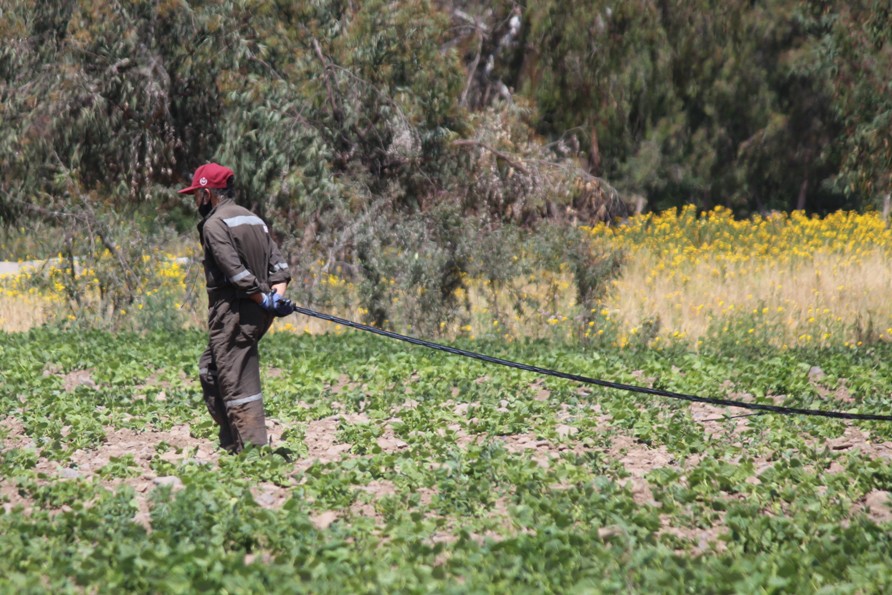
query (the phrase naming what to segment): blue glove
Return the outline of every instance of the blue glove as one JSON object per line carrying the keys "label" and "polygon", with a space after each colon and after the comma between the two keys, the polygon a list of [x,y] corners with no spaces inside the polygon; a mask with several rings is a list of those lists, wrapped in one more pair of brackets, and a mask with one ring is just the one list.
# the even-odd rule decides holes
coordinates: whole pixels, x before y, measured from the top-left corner
{"label": "blue glove", "polygon": [[290,315],[295,311],[293,302],[286,298],[276,295],[274,310],[277,317],[284,317]]}
{"label": "blue glove", "polygon": [[294,312],[294,307],[291,301],[281,296],[275,292],[271,292],[263,295],[263,299],[260,305],[266,310],[278,317],[282,317],[287,316]]}

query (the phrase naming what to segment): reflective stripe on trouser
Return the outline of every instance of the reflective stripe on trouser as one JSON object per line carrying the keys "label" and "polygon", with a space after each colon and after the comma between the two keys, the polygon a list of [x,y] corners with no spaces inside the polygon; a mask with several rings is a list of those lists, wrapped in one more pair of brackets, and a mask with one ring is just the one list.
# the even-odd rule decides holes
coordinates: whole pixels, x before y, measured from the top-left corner
{"label": "reflective stripe on trouser", "polygon": [[[216,299],[209,309],[209,345],[200,360],[199,367],[207,370],[202,383],[205,393],[205,399],[212,416],[221,428],[221,445],[225,447],[224,441],[226,421],[235,450],[241,450],[246,444],[265,445],[267,441],[260,382],[258,343],[268,329],[273,317],[251,300],[239,300],[235,295]],[[212,377],[211,371],[216,371],[216,378]]]}

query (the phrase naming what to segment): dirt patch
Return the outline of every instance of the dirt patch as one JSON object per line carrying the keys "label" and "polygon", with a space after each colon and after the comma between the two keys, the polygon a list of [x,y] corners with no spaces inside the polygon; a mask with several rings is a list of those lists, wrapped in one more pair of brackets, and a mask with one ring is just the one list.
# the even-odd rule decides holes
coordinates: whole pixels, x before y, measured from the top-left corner
{"label": "dirt patch", "polygon": [[12,482],[10,478],[3,477],[0,481],[0,500],[5,514],[9,514],[14,508],[21,508],[25,515],[30,514],[33,510],[33,502],[31,499],[21,495],[18,489]]}
{"label": "dirt patch", "polygon": [[266,417],[265,424],[267,431],[268,438],[272,447],[275,448],[282,442],[282,434],[290,428],[275,418]]}
{"label": "dirt patch", "polygon": [[692,402],[689,409],[692,419],[703,427],[705,433],[711,438],[729,436],[729,432],[725,424],[727,420],[733,421],[733,430],[730,431],[730,435],[739,435],[749,429],[749,421],[748,417],[742,417],[733,413],[726,408],[709,405],[704,403]]}
{"label": "dirt patch", "polygon": [[264,508],[271,509],[279,509],[287,502],[290,497],[290,489],[268,482],[264,482],[251,487],[250,490],[255,503]]}
{"label": "dirt patch", "polygon": [[338,511],[323,511],[321,512],[310,515],[310,520],[318,530],[325,530],[340,517]]}
{"label": "dirt patch", "polygon": [[631,373],[631,375],[639,386],[644,386],[649,388],[653,388],[653,384],[656,382],[657,378],[651,376],[647,376],[645,371],[641,370],[636,370]]}
{"label": "dirt patch", "polygon": [[[180,425],[167,430],[137,432],[133,429],[108,427],[104,428],[105,441],[95,448],[76,450],[64,465],[41,457],[35,466],[34,470],[58,481],[81,479],[94,481],[98,476],[100,485],[109,490],[114,490],[124,485],[131,487],[136,494],[135,501],[138,511],[133,520],[150,530],[148,496],[156,486],[166,485],[175,490],[182,487],[182,481],[173,476],[159,478],[150,465],[153,458],[158,457],[174,463],[187,459],[200,464],[215,464],[220,455],[215,445],[209,441],[192,437],[188,425]],[[132,471],[133,477],[104,479],[99,474],[100,470],[115,459],[121,459],[129,455],[133,459]],[[2,424],[11,431],[4,442],[4,448],[9,448],[33,446],[33,441],[28,440],[19,421],[8,417]],[[0,495],[5,501],[4,508],[8,511],[17,505],[22,505],[26,514],[32,510],[31,502],[20,496],[14,486],[4,480],[0,485]],[[163,443],[169,444],[170,449],[159,455],[158,446]]]}
{"label": "dirt patch", "polygon": [[349,424],[366,424],[370,423],[370,420],[366,413],[362,412],[357,413],[345,413],[340,415],[343,421]]}
{"label": "dirt patch", "polygon": [[842,436],[820,442],[816,439],[807,439],[806,443],[811,447],[819,448],[825,447],[833,451],[844,452],[857,451],[872,459],[883,458],[892,459],[892,441],[877,442],[873,441],[870,433],[857,426],[852,425],[846,427]]}
{"label": "dirt patch", "polygon": [[35,507],[33,501],[29,498],[24,497],[20,495],[18,490],[15,486],[0,484],[0,501],[2,501],[2,506],[4,514],[8,514],[19,508],[24,515],[31,515]]}
{"label": "dirt patch", "polygon": [[[609,413],[605,413],[599,403],[591,403],[590,405],[584,406],[576,412],[574,419],[584,419],[589,420],[594,419],[596,423],[592,430],[596,432],[607,432],[612,433],[616,431],[612,428],[613,417]],[[559,421],[568,421],[570,412],[568,407],[562,404],[562,412],[558,416]],[[579,394],[587,398],[591,396],[588,392],[580,392]]]}
{"label": "dirt patch", "polygon": [[157,448],[163,442],[173,447],[159,456],[164,460],[173,461],[183,458],[182,452],[196,450],[192,458],[197,462],[207,464],[218,461],[219,453],[215,444],[208,440],[191,437],[189,425],[179,425],[168,430],[140,432],[130,429],[105,428],[106,438],[104,443],[95,449],[77,450],[72,454],[69,467],[75,468],[88,477],[110,462],[112,458],[119,458],[125,455],[132,455],[137,464],[143,469],[148,477],[156,477],[147,465],[157,454]]}
{"label": "dirt patch", "polygon": [[[495,436],[501,442],[509,453],[530,453],[533,460],[544,468],[548,468],[553,460],[558,458],[565,452],[581,455],[588,451],[596,450],[583,444],[574,437],[581,431],[575,426],[568,423],[557,423],[554,428],[558,441],[554,443],[535,434],[529,433]],[[665,447],[651,448],[640,443],[633,438],[622,434],[612,434],[610,446],[606,450],[600,449],[611,458],[619,461],[632,477],[641,478],[651,470],[669,465],[678,465],[674,458]],[[597,416],[596,430],[609,428],[611,416],[602,414],[599,406],[595,404],[590,408]],[[560,422],[575,422],[577,418],[567,405],[563,405],[557,415]],[[457,441],[461,447],[480,436],[464,435]],[[643,493],[645,498],[650,499],[649,490],[637,484],[632,491]],[[461,429],[455,424],[456,431]]]}
{"label": "dirt patch", "polygon": [[546,401],[550,398],[551,392],[548,388],[546,388],[544,380],[540,378],[538,378],[528,386],[533,393],[533,400],[542,402]]}
{"label": "dirt patch", "polygon": [[392,453],[401,451],[408,448],[408,443],[397,437],[394,431],[393,425],[402,421],[398,418],[392,418],[385,423],[384,432],[376,440],[377,445],[386,453]]}
{"label": "dirt patch", "polygon": [[[711,550],[722,552],[727,548],[726,542],[720,539],[727,529],[722,520],[708,528],[696,527],[672,526],[673,516],[664,514],[660,516],[661,526],[658,532],[658,536],[667,535],[672,535],[695,543],[692,554],[698,555],[703,554]],[[689,553],[680,550],[680,554]]]}
{"label": "dirt patch", "polygon": [[810,373],[810,383],[821,398],[850,404],[855,402],[854,398],[851,394],[846,385],[847,381],[843,378],[839,379],[837,385],[834,389],[829,389],[820,382],[824,374],[813,377]]}
{"label": "dirt patch", "polygon": [[[156,370],[142,383],[133,388],[134,399],[145,400],[147,392],[161,390],[155,398],[162,400],[166,399],[165,391],[167,391],[171,388],[172,384],[169,380],[162,380],[160,377],[160,371]],[[179,370],[177,376],[180,381],[185,385],[191,385],[196,383],[196,380],[187,376],[183,370]]]}
{"label": "dirt patch", "polygon": [[[150,531],[149,494],[158,486],[168,486],[175,491],[182,488],[182,482],[175,476],[158,477],[150,466],[152,459],[157,457],[175,464],[187,460],[201,464],[216,464],[221,453],[211,441],[191,437],[188,425],[180,425],[164,431],[137,432],[131,429],[105,428],[106,441],[96,449],[74,451],[67,468],[59,468],[57,463],[51,463],[60,478],[76,473],[80,477],[90,479],[114,459],[131,455],[138,468],[139,475],[131,478],[103,480],[102,485],[109,489],[115,489],[124,484],[133,488],[138,511],[133,520]],[[173,447],[159,455],[157,449],[162,442]]]}
{"label": "dirt patch", "polygon": [[300,472],[305,471],[318,462],[322,464],[340,461],[350,450],[352,445],[345,443],[340,443],[337,438],[338,429],[342,416],[338,415],[331,416],[309,422],[305,434],[305,443],[309,451],[307,456],[296,464],[295,470]]}
{"label": "dirt patch", "polygon": [[[65,464],[43,458],[38,460],[35,470],[48,476],[52,481],[89,480],[100,478],[100,472],[106,465],[129,455],[132,459],[131,471],[134,477],[99,479],[100,486],[113,490],[125,485],[133,488],[138,511],[133,520],[151,531],[149,497],[156,486],[165,485],[174,490],[182,489],[182,481],[175,476],[159,477],[151,468],[152,460],[161,459],[175,464],[184,461],[215,466],[222,454],[213,440],[191,437],[189,424],[183,424],[166,430],[148,431],[109,427],[104,428],[106,437],[103,443],[94,448],[76,450]],[[365,423],[369,421],[365,413],[336,415],[310,422],[306,431],[307,456],[295,464],[295,471],[305,470],[317,462],[332,462],[341,460],[350,449],[350,444],[339,443],[336,437],[340,423]],[[251,487],[251,493],[256,503],[263,508],[278,509],[291,497],[289,488],[266,482]],[[13,416],[0,421],[6,435],[2,441],[3,449],[33,447],[34,443],[26,434],[22,423]],[[0,497],[7,512],[19,506],[27,513],[33,510],[33,504],[19,493],[14,484],[3,480],[0,484]],[[397,493],[392,482],[378,480],[360,488],[376,499]],[[393,434],[390,425],[378,441],[382,448],[399,450],[408,446]],[[267,418],[267,431],[273,443],[279,442],[286,427],[276,419]],[[338,517],[323,511],[314,521],[320,528],[326,527]],[[163,443],[169,446],[159,455],[158,448]],[[375,517],[373,505],[365,512]]]}
{"label": "dirt patch", "polygon": [[561,422],[575,421],[578,415],[575,408],[571,408],[568,404],[562,403],[559,408],[556,414],[557,420]]}
{"label": "dirt patch", "polygon": [[655,499],[649,483],[644,478],[634,476],[623,480],[619,480],[619,485],[630,488],[633,501],[638,505],[658,506],[659,504]]}
{"label": "dirt patch", "polygon": [[359,383],[353,381],[345,374],[341,374],[335,383],[329,386],[330,393],[337,395],[346,391],[352,391],[362,387]]}
{"label": "dirt patch", "polygon": [[559,457],[561,452],[568,450],[576,450],[583,447],[579,445],[574,445],[566,444],[554,445],[548,440],[540,438],[533,434],[516,434],[514,435],[505,435],[496,437],[504,446],[507,451],[514,454],[529,452],[532,459],[540,466],[547,469],[553,460]]}
{"label": "dirt patch", "polygon": [[420,403],[416,400],[409,398],[411,399],[406,399],[403,403],[395,408],[395,412],[398,412],[406,410],[416,410]]}
{"label": "dirt patch", "polygon": [[97,383],[92,379],[92,374],[90,370],[76,370],[62,376],[62,380],[63,386],[66,392],[72,392],[80,386],[86,386],[89,388],[93,389],[97,388]]}
{"label": "dirt patch", "polygon": [[377,499],[378,498],[395,495],[398,492],[396,486],[391,481],[382,479],[376,479],[365,485],[357,486],[357,489],[363,492],[370,494]]}
{"label": "dirt patch", "polygon": [[468,434],[460,423],[452,423],[443,428],[437,428],[437,434],[441,437],[446,437],[449,431],[455,435],[454,444],[460,448],[464,449],[470,444],[475,442],[482,436],[478,434]]}
{"label": "dirt patch", "polygon": [[[397,496],[399,492],[395,484],[389,480],[383,479],[371,480],[368,484],[355,486],[356,490],[360,493],[358,498],[350,505],[349,512],[352,516],[359,516],[371,519],[378,526],[385,525],[385,517],[377,510],[377,504],[380,499],[392,496]],[[411,490],[412,495],[418,495],[420,506],[429,506],[437,492],[433,489],[424,487]]]}
{"label": "dirt patch", "polygon": [[419,495],[419,501],[422,506],[429,506],[432,502],[434,498],[438,493],[436,489],[422,487],[415,490],[415,494]]}
{"label": "dirt patch", "polygon": [[443,404],[444,408],[449,408],[451,407],[454,414],[459,416],[466,417],[469,411],[473,408],[479,407],[479,404],[475,403],[467,402],[456,403],[450,399]]}
{"label": "dirt patch", "polygon": [[374,503],[366,500],[357,500],[351,504],[349,511],[352,516],[357,517],[363,517],[371,519],[375,522],[376,525],[381,525],[384,521],[384,517],[378,513]]}
{"label": "dirt patch", "polygon": [[657,448],[651,448],[626,435],[615,435],[607,454],[612,458],[619,461],[631,476],[640,478],[649,472],[655,469],[672,465],[677,466],[677,462],[664,445]]}
{"label": "dirt patch", "polygon": [[855,506],[855,512],[862,512],[867,515],[870,519],[877,523],[887,523],[892,521],[892,500],[890,492],[878,490],[873,490],[867,494],[862,502]]}
{"label": "dirt patch", "polygon": [[657,505],[650,486],[644,476],[652,470],[668,466],[678,466],[678,463],[665,447],[651,448],[637,441],[631,437],[623,435],[616,435],[606,453],[611,459],[619,461],[630,477],[618,480],[621,485],[630,488],[633,500],[637,503],[643,505]]}
{"label": "dirt patch", "polygon": [[[340,442],[337,436],[341,421],[348,424],[366,424],[371,422],[365,413],[344,413],[334,415],[317,420],[309,422],[305,434],[305,443],[309,453],[295,465],[295,471],[300,472],[305,471],[317,463],[323,464],[337,462],[346,458],[352,448],[352,444]],[[382,434],[376,438],[376,443],[383,452],[390,453],[401,451],[408,448],[408,444],[395,434],[393,426],[401,422],[400,418],[391,418],[385,421]]]}
{"label": "dirt patch", "polygon": [[3,450],[26,448],[34,448],[35,444],[34,440],[28,436],[21,420],[12,416],[10,416],[0,421],[0,427],[6,435],[2,440]]}
{"label": "dirt patch", "polygon": [[355,516],[360,516],[370,518],[378,525],[384,524],[384,517],[378,513],[375,504],[379,499],[397,494],[397,488],[391,481],[383,479],[376,479],[365,485],[356,486],[357,490],[365,495],[354,502],[350,507],[350,513]]}
{"label": "dirt patch", "polygon": [[555,428],[556,432],[560,438],[567,438],[573,436],[579,432],[579,428],[565,424],[558,424]]}

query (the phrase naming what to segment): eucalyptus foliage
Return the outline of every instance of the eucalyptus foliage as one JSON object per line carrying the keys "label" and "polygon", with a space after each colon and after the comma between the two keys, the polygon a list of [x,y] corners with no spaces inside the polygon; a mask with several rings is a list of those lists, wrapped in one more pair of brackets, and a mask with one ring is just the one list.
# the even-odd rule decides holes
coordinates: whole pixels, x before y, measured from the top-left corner
{"label": "eucalyptus foliage", "polygon": [[[173,192],[201,162],[220,160],[236,170],[241,201],[268,219],[296,266],[321,259],[326,271],[340,265],[360,276],[365,269],[358,244],[398,248],[388,231],[431,224],[430,233],[415,234],[409,254],[450,250],[436,232],[435,213],[461,213],[458,243],[513,225],[529,231],[545,220],[574,224],[620,217],[647,204],[656,209],[692,202],[704,208],[722,203],[742,214],[765,210],[863,208],[878,204],[890,193],[889,47],[892,18],[887,3],[871,0],[850,3],[636,0],[624,3],[540,0],[525,3],[436,0],[269,2],[255,0],[98,2],[11,0],[0,7],[0,167],[0,213],[7,224],[49,220],[67,230],[57,241],[88,260],[97,246],[123,256],[128,241],[148,249],[158,223],[186,230],[193,210]],[[134,221],[139,234],[118,230],[119,219]],[[405,271],[409,263],[396,260],[389,267]]]}

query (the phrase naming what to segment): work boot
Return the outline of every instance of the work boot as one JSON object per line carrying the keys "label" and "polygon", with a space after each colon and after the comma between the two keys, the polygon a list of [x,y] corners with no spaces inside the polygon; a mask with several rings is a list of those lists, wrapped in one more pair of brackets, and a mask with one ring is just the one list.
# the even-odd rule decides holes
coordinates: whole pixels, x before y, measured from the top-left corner
{"label": "work boot", "polygon": [[231,452],[235,449],[236,445],[229,419],[226,414],[222,399],[215,395],[209,394],[205,391],[204,398],[206,406],[212,418],[219,427],[218,434],[219,442],[219,446],[223,449]]}
{"label": "work boot", "polygon": [[268,442],[262,399],[239,403],[240,399],[236,399],[236,405],[227,406],[227,413],[237,452],[243,450],[246,445],[251,444],[258,446],[266,446]]}
{"label": "work boot", "polygon": [[237,445],[230,426],[227,419],[225,425],[220,425],[218,435],[220,448],[225,451],[231,453],[235,453]]}

